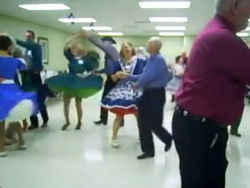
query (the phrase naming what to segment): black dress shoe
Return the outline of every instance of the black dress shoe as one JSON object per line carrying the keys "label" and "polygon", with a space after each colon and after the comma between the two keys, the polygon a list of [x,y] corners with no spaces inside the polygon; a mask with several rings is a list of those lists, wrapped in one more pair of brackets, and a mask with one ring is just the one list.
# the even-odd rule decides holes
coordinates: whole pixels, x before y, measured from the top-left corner
{"label": "black dress shoe", "polygon": [[78,130],[82,129],[81,128],[81,123],[78,123],[75,129]]}
{"label": "black dress shoe", "polygon": [[144,153],[140,155],[136,158],[139,160],[148,159],[149,158],[153,158],[154,156],[154,154],[150,154]]}
{"label": "black dress shoe", "polygon": [[172,139],[170,142],[165,145],[164,151],[167,152],[171,149],[172,143]]}
{"label": "black dress shoe", "polygon": [[28,129],[29,130],[33,130],[38,128],[38,126],[31,125]]}
{"label": "black dress shoe", "polygon": [[64,131],[68,128],[70,124],[66,123],[62,128],[62,131]]}
{"label": "black dress shoe", "polygon": [[45,123],[43,123],[42,128],[47,128],[48,126],[47,122]]}
{"label": "black dress shoe", "polygon": [[240,137],[238,138],[242,137],[242,135],[238,133],[232,133],[231,131],[231,135],[233,136]]}
{"label": "black dress shoe", "polygon": [[94,124],[100,126],[101,125],[105,125],[106,127],[107,124],[108,123],[101,120],[93,122],[96,123]]}

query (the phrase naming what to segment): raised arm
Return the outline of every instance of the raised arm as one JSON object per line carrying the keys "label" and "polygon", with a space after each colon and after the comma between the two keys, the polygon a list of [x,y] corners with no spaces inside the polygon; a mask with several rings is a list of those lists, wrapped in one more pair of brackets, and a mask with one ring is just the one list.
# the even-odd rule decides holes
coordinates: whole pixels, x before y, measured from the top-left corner
{"label": "raised arm", "polygon": [[110,58],[114,61],[118,61],[120,59],[120,55],[116,48],[111,44],[108,42],[103,42],[97,35],[92,32],[88,32],[83,30],[83,31],[80,32],[80,37],[85,38],[86,38],[92,43],[103,51],[110,56]]}
{"label": "raised arm", "polygon": [[34,43],[30,41],[24,41],[16,39],[17,44],[20,46],[25,48],[29,50],[33,50],[35,47]]}

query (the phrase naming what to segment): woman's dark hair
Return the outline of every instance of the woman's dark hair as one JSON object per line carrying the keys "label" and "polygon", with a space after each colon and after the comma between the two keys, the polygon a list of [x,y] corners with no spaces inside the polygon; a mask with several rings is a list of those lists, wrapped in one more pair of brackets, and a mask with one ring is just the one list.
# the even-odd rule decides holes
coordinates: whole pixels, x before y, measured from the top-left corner
{"label": "woman's dark hair", "polygon": [[[123,45],[126,44],[131,48],[132,48],[132,55],[135,56],[136,55],[136,51],[132,43],[128,42],[127,42],[123,43],[122,47]],[[120,56],[123,60],[124,56],[123,51],[123,46],[121,49],[120,54]]]}
{"label": "woman's dark hair", "polygon": [[175,60],[176,63],[180,61],[179,60],[181,59],[181,56],[177,56]]}
{"label": "woman's dark hair", "polygon": [[0,35],[0,50],[7,51],[8,51],[11,46],[13,45],[12,41],[10,37],[6,35]]}

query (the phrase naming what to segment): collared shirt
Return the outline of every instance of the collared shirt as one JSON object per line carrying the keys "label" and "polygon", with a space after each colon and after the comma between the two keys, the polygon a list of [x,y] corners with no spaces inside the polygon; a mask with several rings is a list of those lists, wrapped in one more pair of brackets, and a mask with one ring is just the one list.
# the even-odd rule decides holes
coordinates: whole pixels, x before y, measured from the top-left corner
{"label": "collared shirt", "polygon": [[166,86],[168,81],[169,81],[170,74],[168,70],[168,68],[164,59],[162,55],[160,54],[155,54],[157,55],[150,56],[150,57],[147,61],[146,65],[142,74],[138,75],[131,75],[129,78],[136,81],[139,88],[147,89],[154,88],[161,88]]}
{"label": "collared shirt", "polygon": [[226,21],[222,16],[215,16],[208,24],[196,39],[190,55],[184,76],[184,83],[177,93],[177,102],[181,107],[194,114],[210,118],[221,124],[229,124],[235,122],[239,118],[243,111],[244,103],[244,95],[246,91],[246,85],[250,83],[250,51],[246,44],[234,33],[232,25]]}
{"label": "collared shirt", "polygon": [[28,63],[28,69],[33,70],[31,71],[39,72],[43,70],[42,57],[42,49],[40,45],[31,40],[22,41],[20,40],[16,40],[17,44],[25,48],[26,50],[25,56],[26,60]]}

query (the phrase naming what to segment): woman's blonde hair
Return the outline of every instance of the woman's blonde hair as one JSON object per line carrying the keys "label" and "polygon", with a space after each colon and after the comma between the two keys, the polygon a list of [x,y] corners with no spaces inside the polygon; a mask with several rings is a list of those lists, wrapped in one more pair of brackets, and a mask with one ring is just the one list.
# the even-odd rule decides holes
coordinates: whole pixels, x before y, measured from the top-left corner
{"label": "woman's blonde hair", "polygon": [[132,56],[135,56],[136,55],[136,51],[132,43],[128,42],[124,42],[122,45],[122,47],[120,51],[120,56],[123,60],[125,58],[123,50],[124,49],[124,45],[127,44],[132,50]]}

